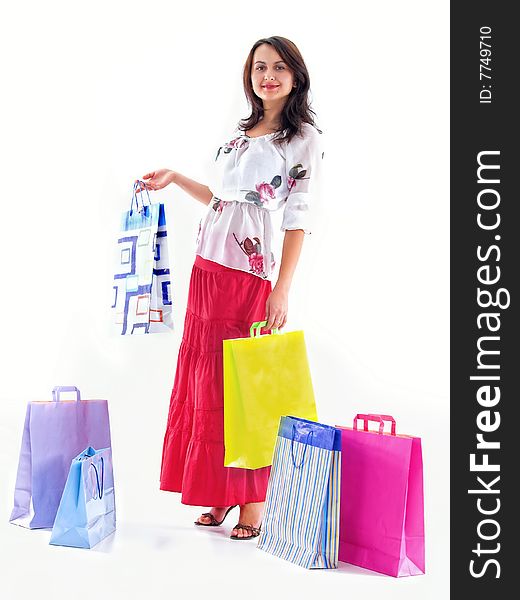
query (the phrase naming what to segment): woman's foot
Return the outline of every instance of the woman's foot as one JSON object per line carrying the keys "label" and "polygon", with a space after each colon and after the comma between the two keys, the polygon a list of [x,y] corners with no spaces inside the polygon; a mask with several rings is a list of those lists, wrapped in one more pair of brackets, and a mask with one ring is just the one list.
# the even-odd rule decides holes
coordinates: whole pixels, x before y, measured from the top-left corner
{"label": "woman's foot", "polygon": [[203,525],[209,526],[213,524],[221,524],[231,507],[214,507],[208,511],[213,517],[213,518],[207,514],[203,514],[197,519],[196,523]]}
{"label": "woman's foot", "polygon": [[263,513],[264,502],[260,502],[258,503],[250,503],[240,506],[239,524],[245,525],[249,528],[235,527],[231,533],[231,537],[250,539],[250,538],[257,537],[258,533],[256,530],[260,529]]}

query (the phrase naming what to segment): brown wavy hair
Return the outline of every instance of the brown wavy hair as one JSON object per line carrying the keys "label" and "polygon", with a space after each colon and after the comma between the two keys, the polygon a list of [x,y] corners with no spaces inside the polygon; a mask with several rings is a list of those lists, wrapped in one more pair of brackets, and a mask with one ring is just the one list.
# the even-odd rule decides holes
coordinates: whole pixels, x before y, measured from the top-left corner
{"label": "brown wavy hair", "polygon": [[243,83],[245,95],[251,108],[250,116],[239,121],[238,128],[244,132],[253,128],[261,119],[264,113],[262,100],[253,91],[251,80],[251,75],[254,53],[258,46],[265,44],[269,44],[275,49],[291,71],[296,85],[289,94],[281,113],[281,128],[273,138],[274,143],[289,142],[294,136],[302,133],[302,123],[307,123],[315,127],[321,135],[322,131],[316,126],[314,119],[316,113],[311,109],[309,100],[310,80],[309,74],[302,56],[296,45],[288,39],[280,36],[272,36],[257,40],[250,50],[243,69]]}

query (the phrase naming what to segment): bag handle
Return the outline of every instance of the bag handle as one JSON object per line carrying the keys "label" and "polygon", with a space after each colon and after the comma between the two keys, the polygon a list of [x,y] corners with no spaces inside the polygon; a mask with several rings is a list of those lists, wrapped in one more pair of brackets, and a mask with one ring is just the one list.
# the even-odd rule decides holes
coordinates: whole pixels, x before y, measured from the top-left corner
{"label": "bag handle", "polygon": [[97,468],[95,464],[91,461],[90,466],[94,469],[96,476],[96,480],[98,495],[96,498],[94,495],[94,499],[102,499],[104,491],[104,461],[103,457],[100,457],[101,464],[102,470],[101,479],[100,483],[99,473]]}
{"label": "bag handle", "polygon": [[79,389],[75,386],[57,386],[53,388],[52,392],[53,402],[60,402],[60,392],[76,392],[76,401],[81,401],[80,393]]}
{"label": "bag handle", "polygon": [[306,441],[302,443],[304,443],[304,448],[301,461],[299,465],[296,464],[294,453],[295,431],[295,426],[294,423],[292,427],[291,448],[291,457],[293,465],[297,469],[302,467],[304,463],[305,459],[306,450],[309,445],[314,433],[312,430],[308,432]]}
{"label": "bag handle", "polygon": [[357,431],[358,430],[357,423],[358,419],[364,421],[363,431],[369,431],[368,426],[368,422],[370,421],[379,422],[379,435],[383,434],[385,422],[391,422],[391,435],[396,436],[396,422],[394,418],[389,415],[375,414],[357,414],[354,419],[353,429]]}
{"label": "bag handle", "polygon": [[148,200],[148,205],[152,205],[151,200],[149,195],[147,186],[145,181],[140,180],[135,180],[133,188],[133,192],[131,202],[130,213],[128,214],[132,215],[133,211],[133,207],[134,199],[136,204],[136,210],[139,211],[139,205],[137,197],[137,194],[141,194],[141,199],[142,207],[146,206],[145,205],[143,199],[143,190],[140,188],[143,187],[146,192]]}
{"label": "bag handle", "polygon": [[[258,321],[260,322],[255,322],[251,325],[250,332],[250,337],[260,337],[260,335],[261,329],[267,325],[267,321]],[[279,334],[279,332],[278,328],[276,328],[272,327],[271,332],[275,334]]]}

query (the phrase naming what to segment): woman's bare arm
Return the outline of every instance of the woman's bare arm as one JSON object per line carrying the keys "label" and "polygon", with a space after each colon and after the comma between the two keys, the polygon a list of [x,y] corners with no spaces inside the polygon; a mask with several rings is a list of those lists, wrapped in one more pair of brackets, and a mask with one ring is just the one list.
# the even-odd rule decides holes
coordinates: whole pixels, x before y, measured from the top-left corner
{"label": "woman's bare arm", "polygon": [[[155,191],[162,189],[171,183],[175,183],[182,189],[194,198],[206,205],[209,204],[213,195],[211,191],[208,187],[177,172],[164,168],[145,174],[142,179],[148,189]],[[138,191],[145,187],[136,180],[139,185]]]}
{"label": "woman's bare arm", "polygon": [[285,232],[280,267],[278,278],[274,288],[281,288],[288,293],[292,282],[293,277],[300,255],[304,239],[304,231],[300,229],[294,230],[286,230]]}
{"label": "woman's bare arm", "polygon": [[266,302],[266,318],[267,322],[266,329],[270,329],[274,326],[280,328],[284,327],[287,320],[289,291],[294,273],[299,259],[305,235],[303,230],[285,230],[280,269],[277,281],[273,289]]}
{"label": "woman's bare arm", "polygon": [[171,178],[172,182],[179,186],[182,190],[186,192],[195,199],[206,205],[209,204],[213,195],[209,187],[185,176],[177,172],[171,171]]}

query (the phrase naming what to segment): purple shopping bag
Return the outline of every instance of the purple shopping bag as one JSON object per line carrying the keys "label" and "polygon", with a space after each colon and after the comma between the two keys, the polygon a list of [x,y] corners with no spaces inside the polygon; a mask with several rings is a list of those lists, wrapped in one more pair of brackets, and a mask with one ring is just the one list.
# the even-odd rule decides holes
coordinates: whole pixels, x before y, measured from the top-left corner
{"label": "purple shopping bag", "polygon": [[[81,400],[78,388],[71,386],[53,388],[53,401],[33,402],[28,403],[15,488],[14,505],[10,519],[11,523],[30,528],[52,528],[67,478],[72,460],[86,447],[106,448],[111,446],[108,404],[106,400]],[[76,392],[76,401],[60,401],[60,392],[71,391]]]}
{"label": "purple shopping bag", "polygon": [[[404,435],[396,435],[396,421],[388,415],[359,414],[355,416],[353,429],[340,427],[342,435],[342,459],[339,560],[395,577],[423,574],[425,570],[425,555],[422,454],[420,438]],[[379,430],[375,432],[368,429],[368,421],[379,422]],[[384,433],[384,421],[391,421],[391,433]],[[364,420],[363,430],[357,430],[357,420]]]}

